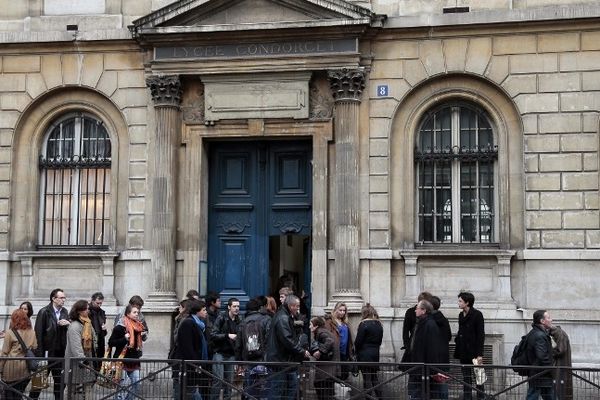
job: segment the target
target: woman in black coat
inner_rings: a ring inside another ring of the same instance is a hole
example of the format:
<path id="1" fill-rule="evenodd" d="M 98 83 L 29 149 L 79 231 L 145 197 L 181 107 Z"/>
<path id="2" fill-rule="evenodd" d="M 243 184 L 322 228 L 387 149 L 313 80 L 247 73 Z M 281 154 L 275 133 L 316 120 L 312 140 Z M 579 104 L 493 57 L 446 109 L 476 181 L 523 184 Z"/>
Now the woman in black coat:
<path id="1" fill-rule="evenodd" d="M 458 306 L 462 310 L 459 315 L 459 328 L 455 340 L 456 345 L 454 355 L 463 365 L 473 365 L 473 359 L 477 359 L 478 365 L 483 362 L 483 356 L 485 336 L 484 318 L 481 312 L 473 307 L 475 299 L 472 293 L 466 292 L 461 292 L 458 296 Z M 464 383 L 464 400 L 468 400 L 472 399 L 472 388 L 471 390 L 473 367 L 463 367 L 462 370 Z M 483 399 L 485 398 L 483 385 L 476 385 L 478 399 Z"/>
<path id="2" fill-rule="evenodd" d="M 357 360 L 359 362 L 379 363 L 380 353 L 380 347 L 382 343 L 383 335 L 383 327 L 376 311 L 368 302 L 361 310 L 362 319 L 357 329 L 357 335 L 354 344 Z M 379 385 L 378 376 L 378 366 L 368 366 L 360 365 L 358 369 L 362 372 L 365 392 L 366 392 L 377 398 L 381 398 L 381 389 L 377 386 Z"/>

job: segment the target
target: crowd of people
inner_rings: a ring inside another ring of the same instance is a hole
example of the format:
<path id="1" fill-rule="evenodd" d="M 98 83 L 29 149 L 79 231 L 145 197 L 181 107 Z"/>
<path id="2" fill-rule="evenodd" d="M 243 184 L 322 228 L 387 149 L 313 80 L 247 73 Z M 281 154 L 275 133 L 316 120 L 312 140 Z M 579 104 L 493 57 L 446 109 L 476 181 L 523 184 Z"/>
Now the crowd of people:
<path id="1" fill-rule="evenodd" d="M 361 374 L 365 392 L 375 398 L 382 398 L 378 367 L 384 330 L 374 307 L 369 304 L 362 306 L 360 323 L 353 329 L 348 320 L 348 306 L 342 302 L 336 303 L 331 313 L 310 318 L 302 296 L 297 296 L 292 286 L 282 286 L 278 298 L 259 296 L 248 301 L 244 319 L 240 315 L 240 299 L 230 297 L 223 312 L 219 295 L 211 293 L 202 299 L 196 290 L 190 290 L 172 315 L 171 342 L 168 357 L 173 360 L 210 361 L 211 374 L 204 373 L 193 363 L 186 363 L 187 371 L 178 371 L 180 363 L 173 363 L 173 396 L 180 399 L 180 377 L 186 372 L 186 398 L 197 400 L 230 400 L 235 375 L 242 376 L 246 391 L 255 397 L 282 400 L 295 399 L 299 391 L 298 362 L 308 360 L 335 362 L 319 364 L 314 376 L 314 389 L 319 400 L 329 400 L 335 396 L 335 382 L 348 380 L 351 374 Z M 1 357 L 24 357 L 23 345 L 34 350 L 36 355 L 50 360 L 65 359 L 66 364 L 49 362 L 48 371 L 52 374 L 54 398 L 60 399 L 64 367 L 73 371 L 68 389 L 70 398 L 79 399 L 91 398 L 91 391 L 100 367 L 100 359 L 124 357 L 122 384 L 129 388 L 116 393 L 115 400 L 128 400 L 138 397 L 140 370 L 143 344 L 149 337 L 148 326 L 141 311 L 145 301 L 139 296 L 133 296 L 125 308 L 116 315 L 110 336 L 108 336 L 102 293 L 94 293 L 89 300 L 77 300 L 68 312 L 64 306 L 66 298 L 63 289 L 51 291 L 49 304 L 38 311 L 34 327 L 31 321 L 34 311 L 30 302 L 24 302 L 11 314 L 9 330 L 5 331 Z M 453 336 L 448 320 L 440 310 L 441 298 L 424 291 L 418 297 L 417 304 L 406 311 L 403 326 L 403 354 L 400 368 L 408 370 L 409 380 L 408 391 L 411 399 L 421 399 L 423 377 L 420 370 L 410 370 L 410 363 L 450 364 L 449 344 Z M 474 391 L 479 399 L 485 399 L 484 380 L 468 365 L 483 366 L 485 331 L 484 315 L 474 307 L 475 298 L 471 292 L 461 292 L 458 296 L 459 316 L 453 357 L 461 363 L 464 386 L 463 400 L 471 400 Z M 570 348 L 567 334 L 554 324 L 547 311 L 539 309 L 533 316 L 532 331 L 527 335 L 530 366 L 570 365 Z M 5 360 L 0 359 L 0 377 L 14 389 L 5 393 L 6 400 L 19 399 L 28 386 L 30 374 L 23 359 Z M 529 381 L 527 399 L 554 399 L 551 375 L 541 375 Z M 428 380 L 433 398 L 448 399 L 448 377 L 443 369 Z M 95 359 L 87 362 L 87 368 L 69 366 L 71 360 Z M 572 388 L 566 386 L 560 398 L 572 399 Z M 40 390 L 32 388 L 28 396 L 33 399 L 40 397 Z"/>
<path id="2" fill-rule="evenodd" d="M 421 292 L 418 297 L 416 305 L 406 311 L 403 328 L 404 353 L 402 359 L 404 363 L 450 364 L 449 344 L 453 336 L 448 320 L 440 310 L 441 302 L 440 298 L 428 292 Z M 453 356 L 462 366 L 463 400 L 471 400 L 475 391 L 478 400 L 488 399 L 485 393 L 485 373 L 483 368 L 476 368 L 484 364 L 485 321 L 482 312 L 474 308 L 475 298 L 471 292 L 462 292 L 458 294 L 457 304 L 460 311 L 458 317 L 458 330 L 455 336 L 455 347 Z M 549 313 L 545 310 L 537 310 L 533 315 L 532 327 L 527 336 L 527 364 L 535 367 L 554 366 L 571 366 L 571 350 L 568 336 L 559 326 L 553 325 Z M 570 374 L 564 374 L 560 377 L 552 375 L 561 374 L 560 370 L 547 371 L 537 368 L 531 368 L 526 372 L 529 376 L 526 400 L 536 400 L 573 399 L 573 390 Z M 438 399 L 448 399 L 448 384 L 449 376 L 444 373 L 447 368 L 441 368 L 439 372 L 432 375 L 429 380 L 431 397 Z M 411 400 L 421 399 L 423 380 L 421 371 L 417 370 L 413 372 L 409 371 L 409 393 Z M 555 393 L 553 382 L 565 382 L 559 386 L 561 393 Z"/>
<path id="3" fill-rule="evenodd" d="M 50 292 L 50 303 L 38 311 L 34 326 L 31 321 L 34 311 L 31 302 L 24 302 L 11 315 L 9 329 L 3 333 L 4 338 L 0 361 L 0 378 L 12 388 L 5 390 L 5 399 L 10 400 L 21 399 L 31 379 L 31 375 L 24 358 L 26 351 L 23 346 L 34 351 L 35 356 L 49 359 L 46 371 L 52 375 L 54 399 L 60 399 L 63 385 L 64 369 L 72 370 L 71 382 L 66 388 L 70 399 L 82 399 L 91 398 L 91 391 L 97 376 L 101 358 L 116 357 L 123 351 L 126 358 L 136 359 L 141 357 L 142 342 L 148 337 L 148 328 L 140 313 L 143 302 L 140 296 L 133 296 L 123 312 L 116 316 L 113 329 L 108 340 L 108 346 L 115 349 L 113 353 L 105 351 L 107 331 L 106 314 L 102 308 L 104 297 L 100 292 L 94 293 L 89 300 L 75 300 L 69 312 L 64 306 L 67 297 L 62 289 L 56 288 Z M 132 399 L 137 397 L 140 363 L 124 363 L 123 384 L 127 379 L 131 387 L 127 392 L 119 390 L 115 400 Z M 32 399 L 40 398 L 41 388 L 32 386 L 28 395 Z M 70 365 L 72 359 L 89 359 L 84 367 Z M 22 358 L 8 360 L 3 358 Z M 61 362 L 64 358 L 66 365 Z"/>

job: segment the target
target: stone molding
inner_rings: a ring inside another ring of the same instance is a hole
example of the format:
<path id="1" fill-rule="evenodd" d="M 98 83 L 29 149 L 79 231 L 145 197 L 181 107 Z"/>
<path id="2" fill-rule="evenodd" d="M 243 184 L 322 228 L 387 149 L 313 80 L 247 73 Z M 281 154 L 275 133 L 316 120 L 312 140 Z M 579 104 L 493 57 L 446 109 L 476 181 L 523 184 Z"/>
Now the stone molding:
<path id="1" fill-rule="evenodd" d="M 330 84 L 330 88 L 335 101 L 335 102 L 352 101 L 360 102 L 360 100 L 362 93 L 365 88 L 365 75 L 364 71 L 357 69 L 350 70 L 345 68 L 341 70 L 328 71 L 328 76 Z"/>
<path id="2" fill-rule="evenodd" d="M 151 92 L 152 98 L 156 106 L 166 106 L 177 107 L 181 104 L 182 92 L 182 85 L 179 76 L 175 75 L 160 76 L 154 75 L 148 77 L 146 80 L 146 85 L 150 88 Z"/>

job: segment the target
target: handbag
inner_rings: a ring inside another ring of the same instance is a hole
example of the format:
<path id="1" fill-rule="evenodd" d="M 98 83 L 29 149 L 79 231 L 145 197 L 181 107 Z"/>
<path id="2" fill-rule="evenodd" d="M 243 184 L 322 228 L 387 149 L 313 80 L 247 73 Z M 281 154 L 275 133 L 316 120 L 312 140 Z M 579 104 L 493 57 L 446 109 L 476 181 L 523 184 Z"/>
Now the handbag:
<path id="1" fill-rule="evenodd" d="M 26 346 L 22 338 L 19 333 L 15 329 L 11 329 L 15 336 L 19 342 L 22 349 L 25 355 L 27 368 L 30 372 L 34 372 L 38 370 L 40 361 L 39 359 L 36 359 L 36 357 L 32 350 Z"/>
<path id="2" fill-rule="evenodd" d="M 97 384 L 103 387 L 109 388 L 113 388 L 117 387 L 121 380 L 123 369 L 123 361 L 121 361 L 125 356 L 127 346 L 125 346 L 119 355 L 117 360 L 109 360 L 112 347 L 107 348 L 104 355 L 105 360 L 103 360 L 101 366 L 97 380 Z"/>
<path id="3" fill-rule="evenodd" d="M 40 391 L 45 389 L 49 387 L 50 385 L 48 377 L 49 370 L 47 368 L 47 363 L 44 359 L 39 364 L 39 370 L 32 375 L 31 380 L 31 386 L 32 390 Z"/>

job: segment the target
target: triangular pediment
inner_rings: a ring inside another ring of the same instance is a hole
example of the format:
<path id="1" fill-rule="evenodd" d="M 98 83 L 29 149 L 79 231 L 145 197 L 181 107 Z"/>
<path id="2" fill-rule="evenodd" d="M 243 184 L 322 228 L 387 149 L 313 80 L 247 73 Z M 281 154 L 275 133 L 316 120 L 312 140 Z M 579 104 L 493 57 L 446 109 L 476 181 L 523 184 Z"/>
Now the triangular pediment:
<path id="1" fill-rule="evenodd" d="M 340 0 L 180 0 L 135 21 L 130 28 L 135 36 L 156 33 L 182 33 L 253 29 L 276 29 L 318 26 L 353 25 L 371 25 L 374 20 L 382 20 L 368 9 Z"/>

